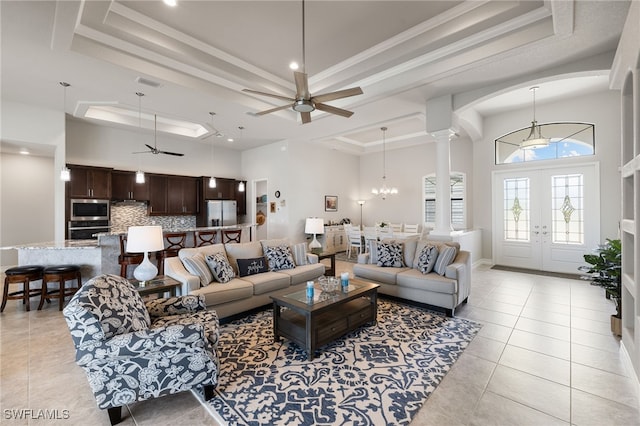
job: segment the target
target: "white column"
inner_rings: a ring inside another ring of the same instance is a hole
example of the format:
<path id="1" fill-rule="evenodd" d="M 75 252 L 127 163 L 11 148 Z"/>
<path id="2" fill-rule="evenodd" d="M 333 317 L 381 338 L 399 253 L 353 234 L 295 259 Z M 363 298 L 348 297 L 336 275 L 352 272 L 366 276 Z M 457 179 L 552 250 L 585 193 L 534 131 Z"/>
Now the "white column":
<path id="1" fill-rule="evenodd" d="M 456 133 L 450 129 L 446 129 L 431 133 L 436 141 L 436 204 L 435 227 L 430 233 L 430 236 L 443 237 L 450 237 L 453 231 L 451 220 L 451 203 L 450 176 L 451 172 L 450 157 L 450 141 Z"/>

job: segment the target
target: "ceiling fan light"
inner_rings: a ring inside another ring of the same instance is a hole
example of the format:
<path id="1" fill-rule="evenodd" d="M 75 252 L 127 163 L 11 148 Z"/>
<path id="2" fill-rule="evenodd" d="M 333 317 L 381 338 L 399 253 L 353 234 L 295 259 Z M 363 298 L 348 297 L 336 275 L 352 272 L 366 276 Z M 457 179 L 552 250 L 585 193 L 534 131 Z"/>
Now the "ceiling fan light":
<path id="1" fill-rule="evenodd" d="M 216 188 L 216 178 L 214 177 L 210 177 L 208 186 L 210 187 L 208 188 Z"/>
<path id="2" fill-rule="evenodd" d="M 313 102 L 309 100 L 304 99 L 300 99 L 295 101 L 292 107 L 294 111 L 304 113 L 311 112 L 315 110 L 315 106 Z"/>

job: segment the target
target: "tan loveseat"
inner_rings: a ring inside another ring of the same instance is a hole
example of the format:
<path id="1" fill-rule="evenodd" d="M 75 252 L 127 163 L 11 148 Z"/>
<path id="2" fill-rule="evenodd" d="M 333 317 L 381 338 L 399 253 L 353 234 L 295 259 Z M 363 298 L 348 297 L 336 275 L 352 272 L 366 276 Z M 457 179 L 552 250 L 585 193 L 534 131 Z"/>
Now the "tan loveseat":
<path id="1" fill-rule="evenodd" d="M 461 303 L 466 302 L 470 292 L 470 278 L 471 270 L 470 253 L 460 249 L 459 244 L 454 242 L 430 241 L 414 239 L 395 241 L 402 245 L 402 260 L 403 266 L 396 267 L 378 266 L 377 259 L 372 259 L 371 253 L 365 253 L 358 256 L 358 264 L 353 266 L 353 272 L 356 277 L 375 282 L 380 284 L 379 293 L 427 304 L 443 308 L 448 316 L 453 316 L 455 308 Z M 417 258 L 416 253 L 420 254 L 422 249 L 430 245 L 435 246 L 441 254 L 446 246 L 455 247 L 456 252 L 452 262 L 440 266 L 443 276 L 434 271 L 424 274 L 417 268 Z"/>
<path id="2" fill-rule="evenodd" d="M 276 291 L 311 280 L 315 280 L 324 274 L 325 266 L 318 262 L 318 256 L 305 252 L 303 243 L 290 246 L 286 240 L 265 240 L 256 242 L 210 245 L 197 248 L 189 248 L 181 249 L 177 257 L 165 259 L 165 274 L 181 282 L 181 295 L 192 294 L 203 295 L 208 309 L 215 309 L 220 319 L 271 303 L 270 295 Z M 201 276 L 190 273 L 185 266 L 185 258 L 195 257 L 199 254 L 206 256 L 224 252 L 236 276 L 228 282 L 222 283 L 214 281 L 206 284 L 201 282 Z M 241 277 L 239 276 L 238 259 L 255 259 L 265 256 L 267 247 L 275 247 L 284 245 L 289 246 L 296 267 L 274 271 L 267 271 Z"/>

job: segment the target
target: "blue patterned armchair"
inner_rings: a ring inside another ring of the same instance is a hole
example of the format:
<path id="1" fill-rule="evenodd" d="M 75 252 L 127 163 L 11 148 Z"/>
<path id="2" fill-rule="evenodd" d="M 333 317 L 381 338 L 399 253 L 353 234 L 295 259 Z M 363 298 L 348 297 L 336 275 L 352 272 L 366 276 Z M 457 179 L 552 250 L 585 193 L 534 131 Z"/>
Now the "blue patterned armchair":
<path id="1" fill-rule="evenodd" d="M 216 350 L 219 336 L 217 312 L 206 310 L 203 296 L 192 295 L 152 300 L 145 304 L 139 294 L 127 279 L 114 275 L 100 275 L 86 282 L 63 310 L 76 350 L 76 361 L 85 371 L 99 408 L 108 410 L 111 423 L 115 424 L 121 421 L 121 407 L 126 404 L 188 390 L 197 386 L 203 386 L 205 399 L 211 399 L 217 382 L 218 362 Z"/>

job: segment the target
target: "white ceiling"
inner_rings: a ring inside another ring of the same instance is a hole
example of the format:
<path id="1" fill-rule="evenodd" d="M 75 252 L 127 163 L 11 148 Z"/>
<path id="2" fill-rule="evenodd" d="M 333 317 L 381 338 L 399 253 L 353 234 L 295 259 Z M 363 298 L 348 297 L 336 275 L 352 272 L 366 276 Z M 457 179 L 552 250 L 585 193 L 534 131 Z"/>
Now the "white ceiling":
<path id="1" fill-rule="evenodd" d="M 174 9 L 158 1 L 0 1 L 2 39 L 2 100 L 23 102 L 61 110 L 63 106 L 62 80 L 72 84 L 66 91 L 65 111 L 77 117 L 91 105 L 112 105 L 138 112 L 137 90 L 146 93 L 141 102 L 144 115 L 191 121 L 234 137 L 232 145 L 219 138 L 194 139 L 177 136 L 179 143 L 213 142 L 240 150 L 288 139 L 317 143 L 359 155 L 381 149 L 381 126 L 387 126 L 386 142 L 389 149 L 412 145 L 429 139 L 425 129 L 425 100 L 450 93 L 484 115 L 527 105 L 532 100 L 527 88 L 534 83 L 542 87 L 536 96 L 538 102 L 607 88 L 607 53 L 615 50 L 628 7 L 628 1 L 478 1 L 340 1 L 306 0 L 306 68 L 312 95 L 359 85 L 365 94 L 327 103 L 355 112 L 350 119 L 314 111 L 311 124 L 300 124 L 299 115 L 289 109 L 259 117 L 254 113 L 282 105 L 282 101 L 241 92 L 243 88 L 276 93 L 289 97 L 295 93 L 292 71 L 287 67 L 292 60 L 302 62 L 302 16 L 301 1 L 179 1 Z M 162 84 L 156 89 L 136 82 L 138 76 Z M 555 70 L 568 74 L 559 83 L 549 76 Z M 606 67 L 588 61 L 593 57 L 605 57 Z M 212 122 L 209 111 L 217 112 Z"/>

